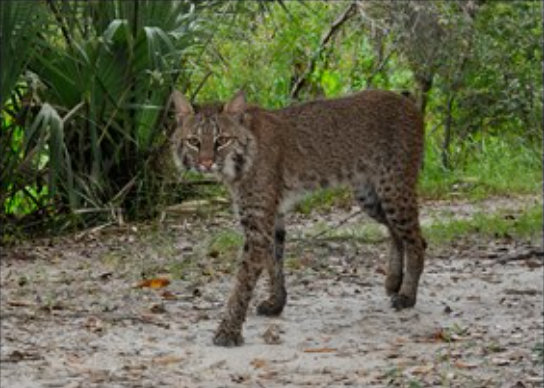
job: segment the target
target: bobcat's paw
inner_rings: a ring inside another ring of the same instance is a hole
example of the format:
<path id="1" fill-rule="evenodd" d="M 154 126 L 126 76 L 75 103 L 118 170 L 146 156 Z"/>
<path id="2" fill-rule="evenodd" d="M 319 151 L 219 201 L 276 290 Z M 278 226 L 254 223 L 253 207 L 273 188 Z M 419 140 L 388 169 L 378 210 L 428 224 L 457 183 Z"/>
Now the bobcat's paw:
<path id="1" fill-rule="evenodd" d="M 276 316 L 280 315 L 284 307 L 285 303 L 285 302 L 281 303 L 279 302 L 275 299 L 269 299 L 260 303 L 257 307 L 257 314 L 259 315 L 270 316 Z"/>
<path id="2" fill-rule="evenodd" d="M 241 332 L 230 331 L 225 329 L 220 326 L 216 332 L 213 339 L 213 343 L 218 346 L 231 347 L 237 346 L 241 346 L 244 342 L 243 335 L 242 337 Z"/>
<path id="3" fill-rule="evenodd" d="M 402 294 L 393 294 L 391 297 L 391 304 L 394 309 L 399 310 L 412 307 L 415 305 L 416 301 L 415 297 L 410 297 L 406 295 Z"/>

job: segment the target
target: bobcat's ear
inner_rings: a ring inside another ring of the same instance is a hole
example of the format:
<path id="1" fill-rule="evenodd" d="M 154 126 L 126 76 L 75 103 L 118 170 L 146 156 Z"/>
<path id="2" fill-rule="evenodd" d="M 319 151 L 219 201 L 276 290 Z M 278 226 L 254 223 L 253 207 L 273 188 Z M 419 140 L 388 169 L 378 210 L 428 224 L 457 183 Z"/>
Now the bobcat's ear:
<path id="1" fill-rule="evenodd" d="M 180 119 L 186 116 L 194 113 L 193 107 L 191 105 L 188 100 L 184 97 L 182 93 L 177 90 L 174 90 L 171 95 L 171 100 L 174 105 L 176 117 Z"/>
<path id="2" fill-rule="evenodd" d="M 240 89 L 229 102 L 225 105 L 224 110 L 227 113 L 232 113 L 234 114 L 239 113 L 243 113 L 246 109 L 246 101 L 244 92 Z"/>

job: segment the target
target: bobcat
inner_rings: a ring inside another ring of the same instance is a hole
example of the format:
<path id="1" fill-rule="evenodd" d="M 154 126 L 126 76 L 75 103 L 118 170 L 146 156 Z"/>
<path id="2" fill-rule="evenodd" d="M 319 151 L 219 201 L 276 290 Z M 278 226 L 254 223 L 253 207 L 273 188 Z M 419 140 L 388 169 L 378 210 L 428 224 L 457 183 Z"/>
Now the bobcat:
<path id="1" fill-rule="evenodd" d="M 272 316 L 279 315 L 287 302 L 283 270 L 283 256 L 285 236 L 284 214 L 300 195 L 316 188 L 339 184 L 350 184 L 360 205 L 369 216 L 388 227 L 392 241 L 385 282 L 385 288 L 395 309 L 412 307 L 415 303 L 419 279 L 423 269 L 425 242 L 421 235 L 416 194 L 416 184 L 423 151 L 423 124 L 421 114 L 409 98 L 389 91 L 367 90 L 343 98 L 313 101 L 272 111 L 246 104 L 244 94 L 240 90 L 225 106 L 214 104 L 193 107 L 177 90 L 172 95 L 177 124 L 170 143 L 176 165 L 181 169 L 196 169 L 202 172 L 215 172 L 230 190 L 245 236 L 242 258 L 235 285 L 213 340 L 216 345 L 235 346 L 243 344 L 242 327 L 253 290 L 262 271 L 267 270 L 270 280 L 270 296 L 258 305 L 257 314 Z"/>

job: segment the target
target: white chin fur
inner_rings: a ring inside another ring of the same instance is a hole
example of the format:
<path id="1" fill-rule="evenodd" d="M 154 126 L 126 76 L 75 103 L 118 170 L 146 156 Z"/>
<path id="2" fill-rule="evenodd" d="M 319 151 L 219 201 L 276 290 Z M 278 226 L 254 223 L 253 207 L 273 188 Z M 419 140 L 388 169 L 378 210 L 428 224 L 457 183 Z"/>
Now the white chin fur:
<path id="1" fill-rule="evenodd" d="M 225 179 L 232 180 L 236 178 L 234 162 L 231 154 L 226 159 L 221 173 Z"/>

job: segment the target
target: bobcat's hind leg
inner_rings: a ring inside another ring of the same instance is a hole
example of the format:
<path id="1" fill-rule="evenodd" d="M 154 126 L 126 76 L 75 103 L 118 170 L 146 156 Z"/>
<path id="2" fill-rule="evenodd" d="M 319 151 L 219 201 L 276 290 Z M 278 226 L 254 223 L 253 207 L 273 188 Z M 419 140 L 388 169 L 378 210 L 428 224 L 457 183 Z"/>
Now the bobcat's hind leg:
<path id="1" fill-rule="evenodd" d="M 376 192 L 373 185 L 368 182 L 359 186 L 355 192 L 355 196 L 359 204 L 364 211 L 368 215 L 376 221 L 386 226 L 390 232 L 391 240 L 390 254 L 388 259 L 385 283 L 385 288 L 388 295 L 392 295 L 398 293 L 401 287 L 403 276 L 403 271 L 404 245 L 402 240 L 398 234 L 391 227 L 386 216 L 386 210 L 389 210 L 389 203 L 383 203 Z"/>
<path id="2" fill-rule="evenodd" d="M 272 316 L 280 315 L 286 303 L 287 295 L 285 287 L 285 283 L 283 269 L 283 260 L 285 237 L 286 233 L 285 231 L 284 218 L 283 214 L 278 214 L 276 218 L 274 237 L 274 254 L 273 261 L 268 263 L 267 270 L 268 268 L 270 287 L 270 294 L 269 298 L 260 303 L 257 308 L 257 314 L 261 315 Z"/>
<path id="3" fill-rule="evenodd" d="M 401 287 L 404 275 L 403 271 L 404 261 L 404 244 L 402 239 L 396 234 L 392 228 L 388 226 L 391 238 L 391 245 L 386 274 L 385 283 L 385 287 L 387 295 L 391 296 L 398 293 Z"/>
<path id="4" fill-rule="evenodd" d="M 400 309 L 414 306 L 416 302 L 419 280 L 423 270 L 424 264 L 424 253 L 426 245 L 425 241 L 421 235 L 420 226 L 416 218 L 416 220 L 411 228 L 402 232 L 402 238 L 405 244 L 406 256 L 406 268 L 400 289 L 398 294 L 393 294 L 391 300 L 393 308 Z"/>
<path id="5" fill-rule="evenodd" d="M 419 281 L 424 265 L 424 258 L 425 242 L 422 236 L 418 216 L 418 212 L 416 196 L 409 189 L 405 188 L 395 195 L 390 197 L 386 195 L 382 196 L 389 229 L 393 238 L 393 244 L 399 244 L 398 252 L 405 252 L 404 265 L 403 269 L 401 260 L 392 263 L 400 268 L 394 268 L 390 266 L 388 276 L 386 279 L 386 287 L 391 296 L 392 306 L 397 309 L 401 309 L 415 306 Z M 393 276 L 400 271 L 402 275 L 399 279 Z"/>

